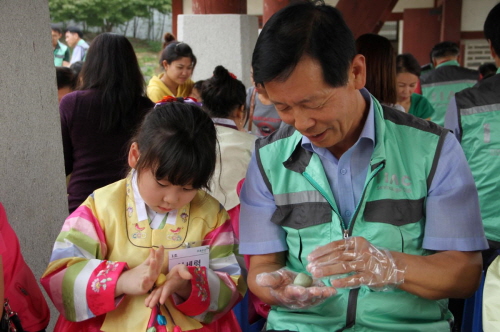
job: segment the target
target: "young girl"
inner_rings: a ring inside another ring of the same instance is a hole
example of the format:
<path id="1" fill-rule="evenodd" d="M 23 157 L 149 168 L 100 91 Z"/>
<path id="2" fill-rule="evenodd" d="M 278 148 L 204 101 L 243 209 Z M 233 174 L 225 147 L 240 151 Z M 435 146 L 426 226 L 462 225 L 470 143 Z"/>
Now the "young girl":
<path id="1" fill-rule="evenodd" d="M 128 161 L 132 169 L 127 178 L 97 190 L 77 209 L 66 220 L 54 246 L 51 261 L 41 281 L 61 315 L 54 331 L 241 331 L 230 309 L 245 295 L 246 287 L 237 258 L 237 245 L 227 213 L 215 199 L 201 189 L 207 189 L 216 163 L 216 133 L 212 120 L 198 107 L 188 103 L 171 102 L 159 105 L 147 115 L 130 147 Z"/>
<path id="2" fill-rule="evenodd" d="M 160 60 L 160 65 L 164 68 L 164 73 L 153 77 L 150 81 L 147 88 L 147 95 L 153 102 L 157 102 L 166 96 L 183 97 L 188 97 L 193 87 L 194 83 L 191 79 L 192 74 L 197 61 L 189 45 L 185 43 L 176 41 L 167 45 L 162 52 Z"/>

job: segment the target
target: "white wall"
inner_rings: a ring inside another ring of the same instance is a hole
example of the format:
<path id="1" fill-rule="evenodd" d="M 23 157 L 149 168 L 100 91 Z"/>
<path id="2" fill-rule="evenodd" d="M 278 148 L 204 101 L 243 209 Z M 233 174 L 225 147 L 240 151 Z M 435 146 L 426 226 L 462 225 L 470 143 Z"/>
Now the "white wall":
<path id="1" fill-rule="evenodd" d="M 462 0 L 462 6 L 461 29 L 463 31 L 483 31 L 483 25 L 488 13 L 500 0 Z"/>

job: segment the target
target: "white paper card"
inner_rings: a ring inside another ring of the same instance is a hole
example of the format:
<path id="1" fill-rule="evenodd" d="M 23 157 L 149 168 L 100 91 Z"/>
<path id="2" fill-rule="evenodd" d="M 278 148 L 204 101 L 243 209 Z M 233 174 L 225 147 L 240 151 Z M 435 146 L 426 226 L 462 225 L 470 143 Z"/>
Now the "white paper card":
<path id="1" fill-rule="evenodd" d="M 191 248 L 169 251 L 169 270 L 171 270 L 174 266 L 179 264 L 183 264 L 187 266 L 209 267 L 209 246 L 208 245 L 204 246 L 196 247 Z"/>

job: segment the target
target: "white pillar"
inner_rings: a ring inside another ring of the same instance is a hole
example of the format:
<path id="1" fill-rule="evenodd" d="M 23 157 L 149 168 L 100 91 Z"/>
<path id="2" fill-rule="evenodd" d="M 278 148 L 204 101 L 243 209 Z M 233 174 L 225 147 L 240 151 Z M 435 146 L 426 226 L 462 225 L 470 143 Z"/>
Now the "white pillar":
<path id="1" fill-rule="evenodd" d="M 248 87 L 251 85 L 250 69 L 251 67 L 251 58 L 258 34 L 258 19 L 254 16 L 234 14 L 213 14 L 209 15 L 179 15 L 178 20 L 177 39 L 190 45 L 198 61 L 193 76 L 193 81 L 210 78 L 213 74 L 214 68 L 218 65 L 224 66 Z"/>

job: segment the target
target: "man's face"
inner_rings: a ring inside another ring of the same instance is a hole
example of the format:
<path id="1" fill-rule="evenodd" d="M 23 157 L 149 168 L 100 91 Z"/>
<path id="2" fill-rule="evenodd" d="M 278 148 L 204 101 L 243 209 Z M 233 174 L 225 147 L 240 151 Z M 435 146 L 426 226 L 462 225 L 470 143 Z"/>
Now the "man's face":
<path id="1" fill-rule="evenodd" d="M 68 46 L 73 48 L 74 47 L 75 47 L 79 40 L 79 36 L 78 33 L 74 33 L 67 31 L 65 35 L 65 39 Z"/>
<path id="2" fill-rule="evenodd" d="M 333 151 L 345 151 L 344 147 L 350 147 L 357 139 L 364 123 L 364 116 L 366 108 L 366 104 L 359 91 L 365 84 L 365 76 L 364 57 L 358 55 L 354 59 L 348 73 L 348 83 L 342 87 L 333 88 L 324 81 L 322 69 L 318 61 L 305 56 L 297 65 L 291 75 L 284 81 L 275 80 L 265 83 L 265 88 L 270 100 L 274 103 L 280 117 L 284 122 L 294 127 L 303 135 L 309 138 L 312 143 L 316 146 L 329 149 L 332 153 L 337 154 Z"/>
<path id="3" fill-rule="evenodd" d="M 51 30 L 52 46 L 55 48 L 59 39 L 61 38 L 62 34 L 59 33 L 55 31 Z"/>

